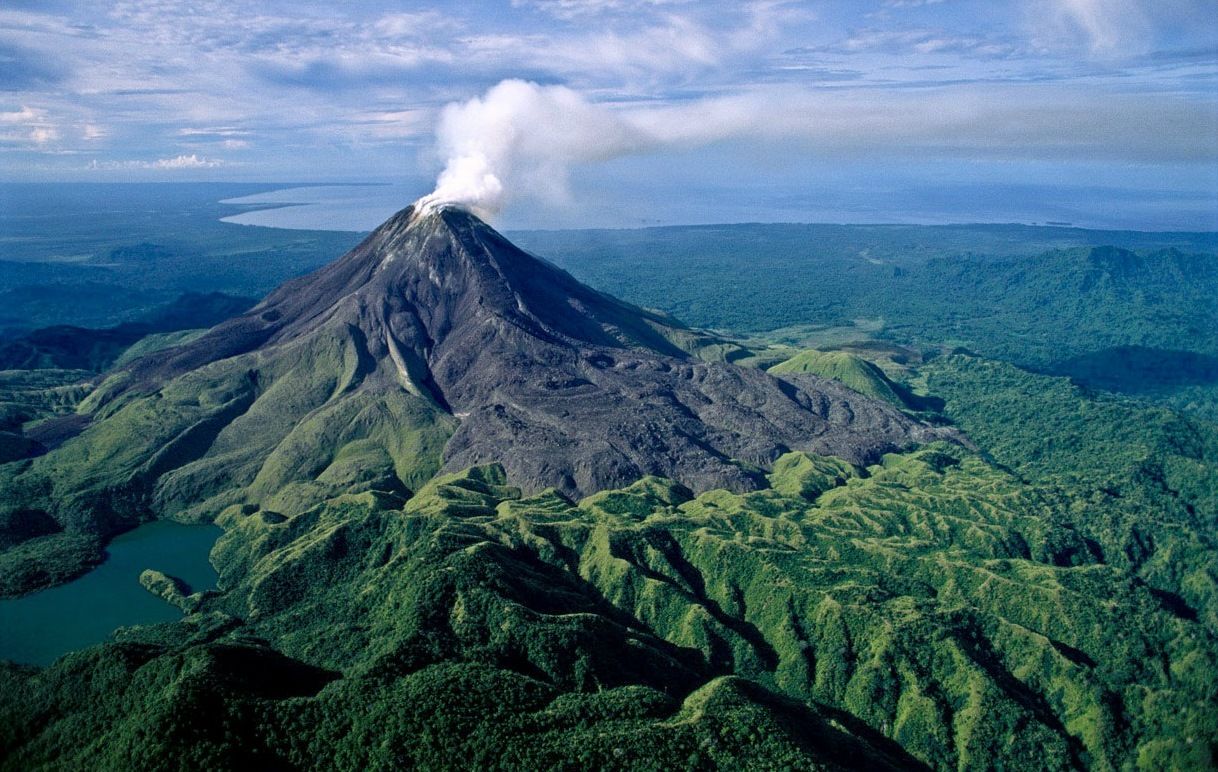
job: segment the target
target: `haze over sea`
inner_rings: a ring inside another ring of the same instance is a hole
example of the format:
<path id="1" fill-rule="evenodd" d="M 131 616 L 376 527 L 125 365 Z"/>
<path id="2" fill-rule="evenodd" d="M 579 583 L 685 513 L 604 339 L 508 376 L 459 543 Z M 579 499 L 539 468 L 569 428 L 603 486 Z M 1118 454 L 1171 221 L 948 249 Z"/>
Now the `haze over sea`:
<path id="1" fill-rule="evenodd" d="M 745 183 L 740 191 L 722 190 L 706 196 L 660 195 L 634 211 L 614 202 L 622 200 L 615 194 L 600 195 L 592 188 L 576 198 L 594 203 L 564 208 L 510 207 L 494 224 L 504 229 L 610 228 L 741 222 L 793 222 L 867 224 L 890 223 L 935 225 L 959 223 L 1011 223 L 1072 226 L 1099 229 L 1162 231 L 1218 231 L 1218 215 L 1213 198 L 1204 191 L 1132 189 L 1077 185 L 929 183 L 898 179 L 881 188 L 834 181 L 794 184 L 781 189 L 750 190 Z M 368 231 L 419 196 L 426 188 L 413 184 L 296 186 L 225 201 L 244 205 L 263 204 L 269 206 L 224 218 L 226 222 L 277 228 Z"/>

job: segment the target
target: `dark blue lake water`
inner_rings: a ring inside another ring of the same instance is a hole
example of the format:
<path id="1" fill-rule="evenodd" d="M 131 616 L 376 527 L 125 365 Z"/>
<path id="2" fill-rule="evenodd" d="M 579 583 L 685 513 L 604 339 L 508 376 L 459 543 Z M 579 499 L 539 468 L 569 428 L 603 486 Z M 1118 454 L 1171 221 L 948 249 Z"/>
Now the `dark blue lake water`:
<path id="1" fill-rule="evenodd" d="M 107 548 L 108 559 L 97 568 L 73 582 L 16 599 L 0 601 L 0 658 L 28 664 L 47 665 L 64 653 L 105 641 L 116 628 L 129 625 L 165 622 L 180 618 L 181 611 L 145 590 L 137 580 L 144 569 L 157 569 L 184 580 L 195 591 L 214 588 L 218 576 L 208 561 L 209 551 L 223 530 L 213 525 L 185 525 L 157 520 L 115 538 Z"/>

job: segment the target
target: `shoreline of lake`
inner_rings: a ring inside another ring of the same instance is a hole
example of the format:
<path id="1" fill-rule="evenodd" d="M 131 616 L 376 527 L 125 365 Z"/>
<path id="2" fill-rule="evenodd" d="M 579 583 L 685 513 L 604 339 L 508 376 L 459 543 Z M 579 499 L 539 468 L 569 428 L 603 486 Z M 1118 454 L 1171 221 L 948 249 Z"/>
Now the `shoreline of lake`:
<path id="1" fill-rule="evenodd" d="M 181 611 L 144 588 L 138 579 L 144 569 L 156 569 L 186 582 L 194 592 L 215 588 L 218 576 L 208 559 L 212 547 L 223 531 L 216 525 L 187 525 L 166 521 L 154 521 L 115 537 L 107 547 L 106 561 L 71 582 L 14 599 L 0 601 L 0 659 L 43 667 L 69 652 L 107 641 L 118 627 L 174 621 L 182 617 Z"/>

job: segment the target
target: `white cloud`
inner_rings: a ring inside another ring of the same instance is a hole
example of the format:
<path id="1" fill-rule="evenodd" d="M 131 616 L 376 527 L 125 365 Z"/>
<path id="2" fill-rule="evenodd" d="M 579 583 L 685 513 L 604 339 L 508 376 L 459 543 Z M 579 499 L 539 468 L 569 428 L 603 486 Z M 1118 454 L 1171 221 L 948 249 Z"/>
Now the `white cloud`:
<path id="1" fill-rule="evenodd" d="M 184 143 L 190 146 L 205 145 L 213 145 L 228 150 L 240 150 L 249 148 L 252 144 L 247 138 L 253 135 L 251 131 L 228 126 L 218 126 L 214 127 L 186 127 L 180 128 L 173 133 L 177 136 L 183 138 Z"/>
<path id="2" fill-rule="evenodd" d="M 0 124 L 27 124 L 43 120 L 46 115 L 45 111 L 31 108 L 27 106 L 23 106 L 20 110 L 5 112 L 0 112 Z"/>
<path id="3" fill-rule="evenodd" d="M 1028 17 L 1035 42 L 1048 49 L 1069 50 L 1084 46 L 1092 56 L 1121 57 L 1145 53 L 1155 45 L 1159 22 L 1189 10 L 1185 6 L 1196 5 L 1185 0 L 1069 0 L 1042 0 L 1028 5 Z M 1213 14 L 1216 10 L 1211 6 L 1209 13 Z"/>
<path id="4" fill-rule="evenodd" d="M 210 168 L 223 165 L 221 161 L 200 158 L 195 154 L 188 155 L 183 154 L 171 158 L 159 159 L 150 163 L 146 168 L 161 169 L 189 169 Z"/>
<path id="5" fill-rule="evenodd" d="M 0 143 L 15 145 L 31 146 L 38 149 L 43 149 L 60 139 L 60 131 L 44 109 L 22 106 L 18 111 L 0 111 L 0 126 L 11 127 L 0 133 Z"/>
<path id="6" fill-rule="evenodd" d="M 1109 97 L 1152 120 L 1159 105 L 1181 127 L 1189 120 L 1169 94 L 1192 96 L 1194 114 L 1214 100 L 1213 58 L 1202 59 L 1215 34 L 1214 0 L 1028 0 L 1024 3 L 936 3 L 932 0 L 876 0 L 861 4 L 790 2 L 783 0 L 707 3 L 678 0 L 513 0 L 518 9 L 487 13 L 451 4 L 411 4 L 407 12 L 387 11 L 392 4 L 253 3 L 249 0 L 107 0 L 100 5 L 17 3 L 47 12 L 0 9 L 0 42 L 27 53 L 31 72 L 40 61 L 56 62 L 56 81 L 27 78 L 28 92 L 11 92 L 0 116 L 0 141 L 11 164 L 32 164 L 33 154 L 137 147 L 146 158 L 170 161 L 181 153 L 203 160 L 247 150 L 257 136 L 258 153 L 244 152 L 248 173 L 313 173 L 313 159 L 324 158 L 331 176 L 383 175 L 392 162 L 411 175 L 415 148 L 429 137 L 441 103 L 464 98 L 503 78 L 523 76 L 576 89 L 592 103 L 622 116 L 631 108 L 609 102 L 649 103 L 730 94 L 783 124 L 789 111 L 817 111 L 817 130 L 788 131 L 785 141 L 815 148 L 859 148 L 870 135 L 884 149 L 906 141 L 914 155 L 961 149 L 962 126 L 944 126 L 944 145 L 910 127 L 902 136 L 876 115 L 930 127 L 934 107 L 952 115 L 966 104 L 983 113 L 978 125 L 994 120 L 992 106 L 976 107 L 985 88 L 958 84 L 995 82 L 995 93 L 1012 93 L 1016 80 L 1073 82 L 1081 104 L 1096 104 L 1097 115 L 1112 115 L 1102 103 Z M 1133 148 L 1132 128 L 1121 129 L 1062 118 L 1061 87 L 1045 87 L 1044 113 L 1081 131 L 1081 137 L 1058 136 L 1056 152 L 1104 153 L 1096 133 L 1113 135 L 1112 148 Z M 896 94 L 898 88 L 921 89 L 932 82 L 944 84 L 936 96 Z M 1049 153 L 1052 126 L 1045 127 L 1028 153 Z M 988 154 L 1004 143 L 978 136 L 969 141 Z M 1182 154 L 1170 131 L 1160 158 Z M 1036 97 L 1018 98 L 1024 112 L 1037 113 Z M 15 82 L 18 62 L 0 74 Z M 713 110 L 713 99 L 698 98 L 701 109 Z M 1009 136 L 1004 153 L 1019 153 Z M 1139 158 L 1155 155 L 1138 144 Z M 1172 48 L 1189 54 L 1171 60 Z"/>
<path id="7" fill-rule="evenodd" d="M 1132 29 L 1146 29 L 1147 20 L 1138 3 L 1127 0 L 1119 3 L 1102 0 L 1059 0 L 1062 14 L 1080 30 L 1089 40 L 1093 51 L 1107 51 L 1115 49 L 1126 38 L 1125 31 Z"/>
<path id="8" fill-rule="evenodd" d="M 223 161 L 198 157 L 196 154 L 184 154 L 173 157 L 154 160 L 93 161 L 86 167 L 90 170 L 151 170 L 164 171 L 189 170 L 220 167 L 226 165 Z"/>
<path id="9" fill-rule="evenodd" d="M 59 137 L 59 131 L 55 127 L 47 126 L 36 126 L 31 129 L 29 135 L 30 140 L 36 145 L 44 145 L 56 141 Z"/>
<path id="10" fill-rule="evenodd" d="M 65 18 L 43 13 L 22 11 L 0 8 L 0 29 L 12 35 L 39 34 L 73 37 L 83 37 L 91 34 L 87 28 L 70 23 Z"/>
<path id="11" fill-rule="evenodd" d="M 422 110 L 399 110 L 372 112 L 359 114 L 352 119 L 353 131 L 373 139 L 391 139 L 398 140 L 418 137 L 425 129 L 429 113 Z"/>
<path id="12" fill-rule="evenodd" d="M 982 58 L 1006 57 L 1020 52 L 1020 46 L 1013 41 L 978 35 L 964 35 L 941 29 L 914 28 L 890 29 L 867 28 L 858 30 L 838 43 L 824 47 L 824 51 L 830 53 L 884 53 L 897 55 L 920 54 L 951 54 Z"/>
<path id="13" fill-rule="evenodd" d="M 440 32 L 449 32 L 462 28 L 462 23 L 450 13 L 442 13 L 432 10 L 408 13 L 404 12 L 386 14 L 372 22 L 372 28 L 381 36 L 392 38 L 424 38 L 435 35 Z"/>
<path id="14" fill-rule="evenodd" d="M 756 3 L 734 9 L 733 19 L 740 23 L 715 29 L 694 18 L 676 14 L 662 14 L 643 23 L 603 25 L 593 31 L 580 30 L 569 34 L 481 34 L 461 39 L 462 53 L 456 58 L 498 68 L 504 63 L 512 63 L 517 70 L 554 72 L 567 82 L 590 88 L 608 88 L 629 93 L 653 93 L 658 89 L 709 78 L 712 83 L 731 71 L 732 65 L 746 59 L 749 52 L 771 50 L 782 4 Z"/>
<path id="15" fill-rule="evenodd" d="M 512 0 L 512 5 L 518 7 L 532 7 L 550 14 L 558 18 L 568 20 L 608 13 L 637 12 L 642 10 L 682 4 L 690 2 L 690 0 Z"/>
<path id="16" fill-rule="evenodd" d="M 177 136 L 186 137 L 237 137 L 250 135 L 251 131 L 234 127 L 224 126 L 216 127 L 185 127 L 181 128 L 176 131 Z"/>
<path id="17" fill-rule="evenodd" d="M 714 65 L 720 61 L 724 52 L 718 40 L 699 25 L 683 17 L 672 16 L 664 23 L 625 33 L 608 31 L 552 44 L 547 53 L 571 65 L 616 73 L 631 73 L 638 76 L 686 71 Z"/>

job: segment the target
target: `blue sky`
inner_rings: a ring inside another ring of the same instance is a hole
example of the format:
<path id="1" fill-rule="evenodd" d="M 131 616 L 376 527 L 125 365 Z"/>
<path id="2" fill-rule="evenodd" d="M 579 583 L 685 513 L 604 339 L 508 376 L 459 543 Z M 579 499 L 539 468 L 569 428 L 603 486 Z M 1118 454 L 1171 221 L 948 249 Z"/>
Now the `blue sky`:
<path id="1" fill-rule="evenodd" d="M 521 0 L 453 3 L 191 1 L 75 2 L 8 0 L 0 7 L 0 180 L 114 180 L 395 181 L 424 193 L 447 158 L 435 135 L 444 105 L 476 98 L 507 78 L 570 89 L 581 101 L 647 127 L 648 141 L 567 156 L 557 172 L 570 178 L 549 196 L 523 188 L 507 201 L 508 211 L 540 205 L 561 225 L 576 205 L 619 211 L 682 195 L 723 202 L 748 195 L 758 202 L 813 195 L 818 187 L 858 191 L 1004 185 L 1034 188 L 1085 184 L 1090 189 L 1147 189 L 1169 203 L 1177 195 L 1201 211 L 1218 196 L 1218 6 L 1213 0 L 1037 0 L 1010 3 L 949 0 L 686 2 L 679 0 Z M 544 111 L 538 117 L 562 123 L 563 115 Z"/>

